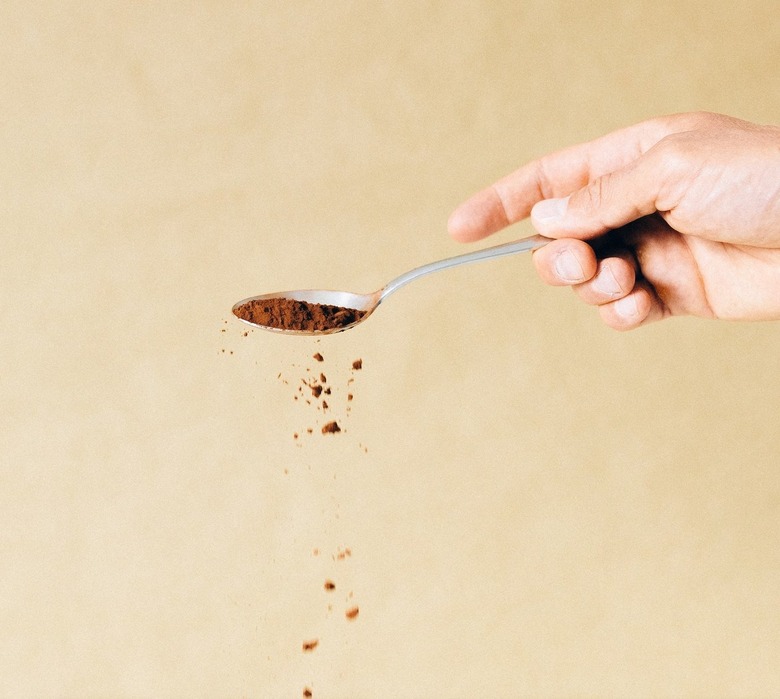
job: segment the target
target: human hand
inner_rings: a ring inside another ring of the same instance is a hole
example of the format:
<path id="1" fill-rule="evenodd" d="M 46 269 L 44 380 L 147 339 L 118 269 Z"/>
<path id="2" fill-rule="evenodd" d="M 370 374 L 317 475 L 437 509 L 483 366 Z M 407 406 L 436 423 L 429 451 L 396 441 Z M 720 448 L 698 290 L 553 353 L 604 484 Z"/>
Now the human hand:
<path id="1" fill-rule="evenodd" d="M 555 240 L 534 253 L 534 263 L 541 278 L 550 285 L 571 286 L 585 303 L 596 305 L 605 324 L 624 331 L 668 316 L 683 315 L 736 320 L 780 320 L 780 129 L 709 113 L 690 113 L 657 118 L 551 154 L 527 164 L 461 204 L 449 218 L 449 232 L 457 241 L 475 241 L 529 216 L 538 232 Z"/>

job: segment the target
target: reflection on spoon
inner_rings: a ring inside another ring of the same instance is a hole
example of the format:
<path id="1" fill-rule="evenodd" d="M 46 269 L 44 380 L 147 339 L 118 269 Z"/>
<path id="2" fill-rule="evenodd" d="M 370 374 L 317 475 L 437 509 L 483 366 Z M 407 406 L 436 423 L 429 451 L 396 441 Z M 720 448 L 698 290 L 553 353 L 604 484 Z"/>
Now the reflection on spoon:
<path id="1" fill-rule="evenodd" d="M 273 293 L 249 298 L 234 304 L 232 311 L 241 320 L 255 327 L 288 334 L 317 335 L 340 332 L 353 327 L 367 318 L 387 296 L 413 280 L 431 273 L 463 264 L 515 254 L 540 248 L 551 240 L 539 235 L 535 235 L 524 239 L 460 255 L 435 262 L 416 268 L 398 277 L 379 290 L 368 294 L 359 294 L 343 291 L 313 290 L 301 290 Z"/>

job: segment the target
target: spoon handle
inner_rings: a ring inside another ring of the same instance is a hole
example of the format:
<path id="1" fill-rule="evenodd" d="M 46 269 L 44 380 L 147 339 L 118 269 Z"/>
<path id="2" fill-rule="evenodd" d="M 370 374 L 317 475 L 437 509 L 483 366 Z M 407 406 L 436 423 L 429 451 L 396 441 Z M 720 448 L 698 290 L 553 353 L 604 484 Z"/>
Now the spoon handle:
<path id="1" fill-rule="evenodd" d="M 382 290 L 379 300 L 380 302 L 389 295 L 410 282 L 422 276 L 456 266 L 484 260 L 506 256 L 537 249 L 547 244 L 551 239 L 537 234 L 526 238 L 471 252 L 429 263 L 411 270 L 390 281 Z"/>

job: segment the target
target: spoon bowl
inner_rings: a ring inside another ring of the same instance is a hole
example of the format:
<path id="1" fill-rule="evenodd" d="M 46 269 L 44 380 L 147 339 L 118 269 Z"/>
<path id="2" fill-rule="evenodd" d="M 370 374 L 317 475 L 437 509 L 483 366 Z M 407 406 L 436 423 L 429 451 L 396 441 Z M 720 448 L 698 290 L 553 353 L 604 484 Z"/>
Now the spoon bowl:
<path id="1" fill-rule="evenodd" d="M 278 333 L 297 335 L 320 335 L 337 333 L 351 328 L 363 321 L 373 312 L 380 303 L 382 290 L 371 293 L 361 294 L 344 291 L 310 289 L 276 292 L 248 298 L 234 304 L 232 311 L 240 321 L 250 326 Z M 312 330 L 305 330 L 292 327 L 279 327 L 251 321 L 242 315 L 243 311 L 254 302 L 278 301 L 284 299 L 300 302 L 309 306 L 321 306 L 352 310 L 362 312 L 361 316 L 353 321 Z"/>
<path id="2" fill-rule="evenodd" d="M 308 335 L 319 335 L 336 333 L 352 328 L 367 319 L 385 298 L 411 281 L 427 274 L 463 264 L 506 256 L 537 249 L 547 244 L 551 240 L 538 234 L 523 239 L 467 253 L 427 264 L 404 273 L 373 293 L 360 294 L 344 291 L 316 290 L 299 290 L 271 293 L 244 299 L 233 306 L 232 311 L 241 321 L 251 326 L 285 334 Z M 294 311 L 296 315 L 296 321 L 290 320 L 290 316 L 278 312 L 281 305 L 288 313 Z M 304 317 L 305 323 L 298 322 L 297 317 Z M 258 315 L 255 310 L 261 311 Z"/>

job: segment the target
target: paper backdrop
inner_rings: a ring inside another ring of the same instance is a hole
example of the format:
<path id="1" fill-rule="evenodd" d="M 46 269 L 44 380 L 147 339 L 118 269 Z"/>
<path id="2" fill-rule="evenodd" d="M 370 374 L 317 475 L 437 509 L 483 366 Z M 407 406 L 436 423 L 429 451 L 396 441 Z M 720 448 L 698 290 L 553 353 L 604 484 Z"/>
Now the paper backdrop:
<path id="1" fill-rule="evenodd" d="M 371 291 L 411 266 L 532 233 L 526 222 L 477 245 L 459 246 L 446 236 L 446 218 L 462 199 L 531 158 L 657 114 L 706 108 L 762 123 L 779 121 L 777 73 L 780 22 L 776 2 L 396 2 L 5 2 L 0 9 L 0 323 L 0 695 L 7 697 L 560 697 L 768 697 L 780 695 L 780 429 L 780 326 L 676 319 L 626 334 L 610 331 L 568 291 L 543 286 L 526 255 L 458 269 L 419 281 L 395 294 L 361 327 L 317 341 L 249 331 L 229 314 L 233 302 L 266 291 L 306 287 Z M 332 419 L 343 431 L 321 434 Z M 313 382 L 331 390 L 315 398 Z"/>

